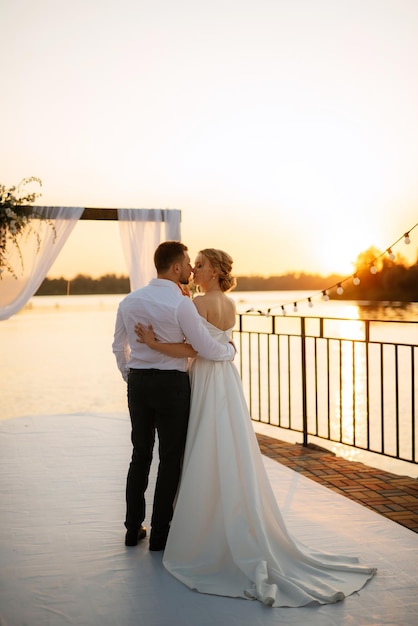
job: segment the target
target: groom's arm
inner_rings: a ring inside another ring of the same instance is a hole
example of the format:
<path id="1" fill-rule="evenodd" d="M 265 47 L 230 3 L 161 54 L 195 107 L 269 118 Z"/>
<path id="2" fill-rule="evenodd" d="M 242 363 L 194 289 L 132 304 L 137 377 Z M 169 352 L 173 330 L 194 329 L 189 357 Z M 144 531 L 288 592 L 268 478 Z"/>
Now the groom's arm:
<path id="1" fill-rule="evenodd" d="M 122 375 L 123 379 L 127 382 L 128 372 L 127 364 L 129 359 L 130 353 L 126 330 L 120 306 L 118 308 L 115 326 L 114 337 L 112 345 L 112 350 L 115 356 L 118 368 Z"/>

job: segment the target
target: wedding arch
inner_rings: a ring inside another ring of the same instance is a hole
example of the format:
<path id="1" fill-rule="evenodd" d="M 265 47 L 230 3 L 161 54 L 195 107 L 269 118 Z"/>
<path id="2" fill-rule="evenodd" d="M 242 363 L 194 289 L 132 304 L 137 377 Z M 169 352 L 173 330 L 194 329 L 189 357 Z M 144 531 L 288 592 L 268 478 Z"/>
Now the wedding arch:
<path id="1" fill-rule="evenodd" d="M 148 283 L 155 274 L 153 259 L 154 249 L 164 240 L 180 240 L 181 211 L 176 209 L 117 209 L 74 207 L 32 207 L 37 213 L 53 223 L 53 227 L 44 219 L 35 220 L 40 223 L 29 233 L 23 235 L 20 247 L 21 259 L 15 249 L 11 249 L 9 262 L 22 268 L 16 278 L 5 272 L 0 281 L 0 320 L 7 319 L 19 311 L 38 289 L 64 245 L 79 220 L 118 220 L 122 247 L 130 281 L 131 291 Z"/>

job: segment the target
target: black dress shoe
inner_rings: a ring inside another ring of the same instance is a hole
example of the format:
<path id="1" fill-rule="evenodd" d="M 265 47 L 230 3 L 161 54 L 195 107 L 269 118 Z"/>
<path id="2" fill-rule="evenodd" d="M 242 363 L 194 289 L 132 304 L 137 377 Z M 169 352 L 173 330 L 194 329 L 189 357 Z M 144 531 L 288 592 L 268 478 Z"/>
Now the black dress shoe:
<path id="1" fill-rule="evenodd" d="M 149 550 L 154 551 L 160 551 L 164 550 L 166 545 L 169 529 L 168 527 L 163 529 L 156 529 L 158 530 L 151 529 L 150 539 L 149 546 Z"/>
<path id="2" fill-rule="evenodd" d="M 150 540 L 149 546 L 149 550 L 152 551 L 161 551 L 165 549 L 166 544 L 166 540 L 159 540 L 161 541 L 154 540 Z"/>
<path id="3" fill-rule="evenodd" d="M 140 540 L 146 537 L 146 529 L 143 525 L 138 529 L 128 529 L 126 533 L 125 540 L 125 545 L 128 546 L 136 546 L 139 540 Z"/>

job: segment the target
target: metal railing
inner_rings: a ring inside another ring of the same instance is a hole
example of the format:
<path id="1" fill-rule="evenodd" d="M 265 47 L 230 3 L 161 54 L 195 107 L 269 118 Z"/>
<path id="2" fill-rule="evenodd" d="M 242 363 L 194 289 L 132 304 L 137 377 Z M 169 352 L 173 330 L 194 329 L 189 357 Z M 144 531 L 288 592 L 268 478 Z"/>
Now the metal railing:
<path id="1" fill-rule="evenodd" d="M 416 393 L 418 389 L 418 374 L 416 364 L 418 352 L 418 322 L 369 320 L 338 318 L 286 316 L 262 316 L 251 314 L 239 314 L 233 337 L 238 347 L 237 362 L 252 419 L 303 434 L 303 444 L 307 445 L 310 436 L 413 463 L 417 462 L 418 454 Z"/>

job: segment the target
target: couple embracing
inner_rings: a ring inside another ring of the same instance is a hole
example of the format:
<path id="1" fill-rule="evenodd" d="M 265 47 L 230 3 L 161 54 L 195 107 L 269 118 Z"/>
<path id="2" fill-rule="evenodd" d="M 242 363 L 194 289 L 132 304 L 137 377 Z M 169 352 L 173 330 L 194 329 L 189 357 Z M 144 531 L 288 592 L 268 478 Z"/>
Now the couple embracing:
<path id="1" fill-rule="evenodd" d="M 336 602 L 362 588 L 377 570 L 359 564 L 357 557 L 323 554 L 300 545 L 288 532 L 267 476 L 245 399 L 239 374 L 233 362 L 236 351 L 231 338 L 236 316 L 234 301 L 226 295 L 235 285 L 231 257 L 223 251 L 208 248 L 198 253 L 193 270 L 186 245 L 169 240 L 159 245 L 153 256 L 158 276 L 146 286 L 131 293 L 120 303 L 117 315 L 113 347 L 119 369 L 127 382 L 133 452 L 126 483 L 126 546 L 134 546 L 145 537 L 145 499 L 156 432 L 158 433 L 159 463 L 154 496 L 149 545 L 151 551 L 164 550 L 163 564 L 170 573 L 192 589 L 205 593 L 258 600 L 273 607 L 296 607 L 314 603 L 326 604 Z M 191 300 L 183 293 L 192 273 L 203 294 Z"/>

